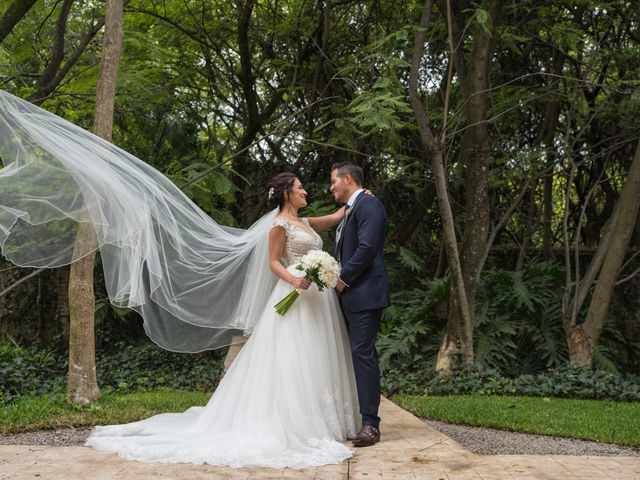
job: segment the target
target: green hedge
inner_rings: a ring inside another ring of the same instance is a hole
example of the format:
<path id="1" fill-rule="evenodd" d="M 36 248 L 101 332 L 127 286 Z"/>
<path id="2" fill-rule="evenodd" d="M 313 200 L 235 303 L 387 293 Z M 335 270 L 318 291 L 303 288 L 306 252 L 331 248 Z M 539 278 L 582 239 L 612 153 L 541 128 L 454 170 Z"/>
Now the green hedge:
<path id="1" fill-rule="evenodd" d="M 591 371 L 574 367 L 567 366 L 534 375 L 524 375 L 513 378 L 504 377 L 496 370 L 490 370 L 474 367 L 457 371 L 448 376 L 440 375 L 431 368 L 426 369 L 422 372 L 412 372 L 408 373 L 396 370 L 389 370 L 383 374 L 383 391 L 388 395 L 399 393 L 441 395 L 458 395 L 462 394 L 528 396 L 625 401 L 640 401 L 640 376 L 630 374 L 620 375 L 597 370 Z"/>

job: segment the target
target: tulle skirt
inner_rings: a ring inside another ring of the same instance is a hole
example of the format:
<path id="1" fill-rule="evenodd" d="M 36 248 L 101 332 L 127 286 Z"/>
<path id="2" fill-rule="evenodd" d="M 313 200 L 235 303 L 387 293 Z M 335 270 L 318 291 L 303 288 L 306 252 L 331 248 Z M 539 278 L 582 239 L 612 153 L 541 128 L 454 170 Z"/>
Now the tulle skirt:
<path id="1" fill-rule="evenodd" d="M 279 280 L 252 335 L 234 361 L 206 406 L 193 407 L 182 413 L 163 414 L 130 424 L 96 427 L 85 445 L 105 451 L 114 452 L 127 459 L 174 463 L 178 462 L 235 466 L 257 466 L 274 468 L 316 466 L 341 462 L 353 454 L 341 441 L 355 436 L 360 424 L 356 387 L 346 329 L 335 291 L 319 292 L 315 284 L 305 291 L 284 316 L 278 315 L 272 306 L 293 290 L 291 285 Z"/>

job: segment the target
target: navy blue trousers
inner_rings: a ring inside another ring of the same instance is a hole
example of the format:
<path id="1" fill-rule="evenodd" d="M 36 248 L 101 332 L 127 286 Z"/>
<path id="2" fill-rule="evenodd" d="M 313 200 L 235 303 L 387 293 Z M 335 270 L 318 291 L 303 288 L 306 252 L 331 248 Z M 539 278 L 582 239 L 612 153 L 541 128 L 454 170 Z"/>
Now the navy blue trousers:
<path id="1" fill-rule="evenodd" d="M 343 308 L 349 336 L 358 394 L 363 426 L 367 425 L 379 428 L 380 420 L 378 413 L 380 402 L 380 372 L 377 351 L 375 345 L 376 337 L 380 327 L 382 309 L 351 312 Z"/>

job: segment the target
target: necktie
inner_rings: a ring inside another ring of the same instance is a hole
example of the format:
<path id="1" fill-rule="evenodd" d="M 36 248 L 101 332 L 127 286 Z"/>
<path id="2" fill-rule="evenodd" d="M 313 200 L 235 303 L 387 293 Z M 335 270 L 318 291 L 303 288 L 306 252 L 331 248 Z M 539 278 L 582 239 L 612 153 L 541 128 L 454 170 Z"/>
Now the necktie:
<path id="1" fill-rule="evenodd" d="M 338 245 L 341 237 L 342 228 L 343 229 L 347 219 L 349 210 L 351 206 L 347 204 L 345 207 L 345 211 L 344 216 L 339 225 L 336 231 L 336 245 Z"/>

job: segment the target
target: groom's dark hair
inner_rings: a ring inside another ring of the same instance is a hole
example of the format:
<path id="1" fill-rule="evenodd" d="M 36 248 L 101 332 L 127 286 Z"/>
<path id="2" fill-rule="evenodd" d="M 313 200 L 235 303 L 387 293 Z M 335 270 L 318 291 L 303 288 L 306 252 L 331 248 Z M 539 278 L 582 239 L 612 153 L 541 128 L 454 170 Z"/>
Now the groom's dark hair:
<path id="1" fill-rule="evenodd" d="M 342 162 L 333 164 L 331 171 L 338 169 L 338 176 L 342 177 L 348 173 L 357 185 L 362 186 L 364 182 L 364 176 L 362 168 L 352 163 L 348 162 Z"/>

